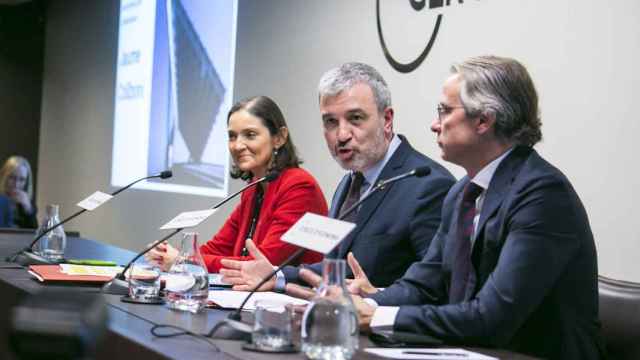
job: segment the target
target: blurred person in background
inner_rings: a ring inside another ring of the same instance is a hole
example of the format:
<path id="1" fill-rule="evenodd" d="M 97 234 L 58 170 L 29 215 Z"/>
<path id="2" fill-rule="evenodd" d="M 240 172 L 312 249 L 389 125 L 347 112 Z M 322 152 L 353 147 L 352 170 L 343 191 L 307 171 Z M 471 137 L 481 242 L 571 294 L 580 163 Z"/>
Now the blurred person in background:
<path id="1" fill-rule="evenodd" d="M 29 162 L 26 158 L 19 156 L 11 156 L 6 161 L 0 170 L 0 193 L 8 198 L 12 216 L 12 223 L 8 225 L 23 228 L 32 228 L 34 229 L 38 227 L 37 216 L 37 209 L 33 200 L 33 176 Z"/>

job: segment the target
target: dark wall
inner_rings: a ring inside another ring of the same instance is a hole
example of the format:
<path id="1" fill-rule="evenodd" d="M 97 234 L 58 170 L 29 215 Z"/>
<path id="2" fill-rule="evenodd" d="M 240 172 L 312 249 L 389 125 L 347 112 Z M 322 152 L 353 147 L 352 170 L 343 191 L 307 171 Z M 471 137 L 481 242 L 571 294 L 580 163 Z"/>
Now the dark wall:
<path id="1" fill-rule="evenodd" d="M 35 176 L 37 176 L 39 134 L 42 96 L 44 34 L 45 26 L 45 1 L 33 1 L 19 5 L 0 5 L 0 166 L 8 156 L 16 154 L 24 156 L 30 161 Z"/>

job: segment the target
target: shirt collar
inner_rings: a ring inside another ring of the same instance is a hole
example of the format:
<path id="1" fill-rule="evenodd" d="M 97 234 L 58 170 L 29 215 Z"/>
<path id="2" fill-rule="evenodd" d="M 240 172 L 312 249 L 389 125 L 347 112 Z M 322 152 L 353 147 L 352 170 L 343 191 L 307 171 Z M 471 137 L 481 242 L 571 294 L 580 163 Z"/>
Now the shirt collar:
<path id="1" fill-rule="evenodd" d="M 401 140 L 395 133 L 392 138 L 386 153 L 382 160 L 381 160 L 368 169 L 362 172 L 365 179 L 366 185 L 370 186 L 375 183 L 382 170 L 396 150 L 401 144 Z"/>
<path id="2" fill-rule="evenodd" d="M 485 190 L 488 189 L 490 183 L 499 165 L 508 155 L 513 149 L 513 146 L 497 158 L 492 161 L 479 171 L 476 175 L 471 181 Z"/>

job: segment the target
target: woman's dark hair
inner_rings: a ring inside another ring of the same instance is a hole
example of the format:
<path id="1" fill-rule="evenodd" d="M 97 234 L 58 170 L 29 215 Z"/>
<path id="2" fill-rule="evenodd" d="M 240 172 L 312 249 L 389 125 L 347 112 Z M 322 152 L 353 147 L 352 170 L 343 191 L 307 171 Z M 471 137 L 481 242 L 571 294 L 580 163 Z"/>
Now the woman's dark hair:
<path id="1" fill-rule="evenodd" d="M 262 123 L 268 130 L 271 136 L 275 136 L 279 134 L 279 130 L 283 127 L 288 128 L 282 112 L 276 103 L 270 98 L 266 96 L 255 96 L 239 101 L 232 106 L 227 117 L 227 125 L 232 114 L 240 110 L 244 110 L 253 115 L 261 119 Z M 272 156 L 271 165 L 268 171 L 281 171 L 287 168 L 297 167 L 303 162 L 297 155 L 296 149 L 293 144 L 291 134 L 289 133 L 285 142 L 278 150 L 276 156 Z M 250 171 L 242 171 L 233 163 L 230 173 L 232 178 L 240 178 L 246 181 L 252 179 L 253 175 Z"/>

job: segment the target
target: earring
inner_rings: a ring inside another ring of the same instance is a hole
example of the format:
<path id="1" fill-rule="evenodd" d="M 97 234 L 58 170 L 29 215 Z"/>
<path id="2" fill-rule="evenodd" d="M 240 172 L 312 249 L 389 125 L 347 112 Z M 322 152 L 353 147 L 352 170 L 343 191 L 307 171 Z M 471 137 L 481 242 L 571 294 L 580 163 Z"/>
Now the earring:
<path id="1" fill-rule="evenodd" d="M 269 171 L 273 170 L 276 164 L 276 160 L 278 153 L 278 149 L 276 148 L 274 148 L 271 159 L 269 160 L 268 169 Z"/>

